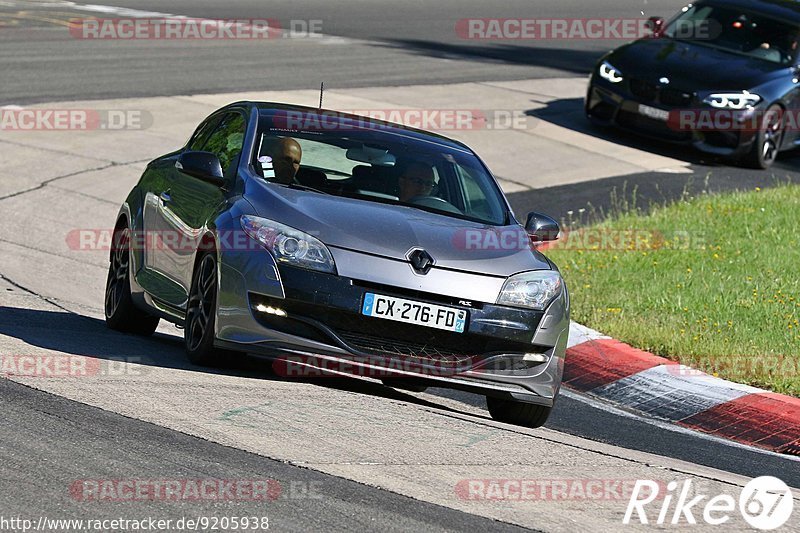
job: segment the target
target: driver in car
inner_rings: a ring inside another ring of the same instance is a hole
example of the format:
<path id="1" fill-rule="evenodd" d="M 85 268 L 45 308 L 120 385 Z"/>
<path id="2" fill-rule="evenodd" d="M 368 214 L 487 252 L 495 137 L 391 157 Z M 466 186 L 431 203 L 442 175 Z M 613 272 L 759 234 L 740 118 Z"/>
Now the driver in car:
<path id="1" fill-rule="evenodd" d="M 273 182 L 285 185 L 289 185 L 295 182 L 295 177 L 300 167 L 302 156 L 302 149 L 299 143 L 294 139 L 290 137 L 272 139 L 262 150 L 263 156 L 258 158 L 263 170 L 263 176 Z"/>
<path id="2" fill-rule="evenodd" d="M 401 202 L 407 202 L 415 197 L 424 196 L 430 196 L 436 184 L 434 173 L 432 167 L 417 161 L 408 163 L 399 179 L 399 198 Z"/>

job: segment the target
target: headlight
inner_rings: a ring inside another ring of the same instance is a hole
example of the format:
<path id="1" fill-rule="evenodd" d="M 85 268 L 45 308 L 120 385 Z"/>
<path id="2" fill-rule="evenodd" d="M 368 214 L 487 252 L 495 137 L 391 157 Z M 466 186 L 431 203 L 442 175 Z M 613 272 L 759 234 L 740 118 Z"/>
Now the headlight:
<path id="1" fill-rule="evenodd" d="M 622 81 L 623 77 L 621 72 L 606 61 L 603 61 L 599 67 L 599 73 L 601 77 L 613 83 L 618 83 Z"/>
<path id="2" fill-rule="evenodd" d="M 260 217 L 246 215 L 241 217 L 241 225 L 245 232 L 252 238 L 257 241 L 270 251 L 277 261 L 308 269 L 331 273 L 336 273 L 333 257 L 327 247 L 320 241 L 312 236 L 280 223 Z"/>
<path id="3" fill-rule="evenodd" d="M 714 93 L 705 98 L 704 102 L 715 108 L 722 109 L 730 109 L 739 110 L 755 106 L 762 100 L 759 95 L 744 91 L 740 93 Z"/>
<path id="4" fill-rule="evenodd" d="M 505 283 L 496 304 L 530 308 L 543 311 L 562 291 L 563 281 L 559 273 L 555 271 L 535 271 L 518 274 L 510 277 Z"/>

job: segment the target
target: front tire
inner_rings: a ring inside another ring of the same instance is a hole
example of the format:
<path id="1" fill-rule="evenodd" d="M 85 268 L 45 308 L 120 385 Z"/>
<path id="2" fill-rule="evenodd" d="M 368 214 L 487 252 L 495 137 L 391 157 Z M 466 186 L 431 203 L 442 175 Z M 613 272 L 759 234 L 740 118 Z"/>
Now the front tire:
<path id="1" fill-rule="evenodd" d="M 189 361 L 198 366 L 215 367 L 222 366 L 228 352 L 214 348 L 215 328 L 215 319 L 218 289 L 217 278 L 217 263 L 215 251 L 203 253 L 197 262 L 189 295 L 184 330 L 185 348 Z"/>
<path id="2" fill-rule="evenodd" d="M 511 424 L 533 428 L 537 428 L 543 426 L 546 422 L 553 408 L 551 407 L 511 400 L 500 399 L 493 397 L 487 397 L 487 404 L 490 415 L 494 420 Z"/>
<path id="3" fill-rule="evenodd" d="M 105 321 L 108 328 L 122 332 L 148 336 L 154 333 L 159 323 L 159 318 L 150 315 L 135 306 L 131 297 L 130 276 L 130 231 L 125 225 L 115 230 L 112 243 L 114 247 L 110 263 L 105 294 Z"/>
<path id="4" fill-rule="evenodd" d="M 778 105 L 772 105 L 767 110 L 761 123 L 760 128 L 755 137 L 751 151 L 743 158 L 742 163 L 748 167 L 759 169 L 766 169 L 770 168 L 776 159 L 782 143 L 785 128 L 783 109 Z"/>

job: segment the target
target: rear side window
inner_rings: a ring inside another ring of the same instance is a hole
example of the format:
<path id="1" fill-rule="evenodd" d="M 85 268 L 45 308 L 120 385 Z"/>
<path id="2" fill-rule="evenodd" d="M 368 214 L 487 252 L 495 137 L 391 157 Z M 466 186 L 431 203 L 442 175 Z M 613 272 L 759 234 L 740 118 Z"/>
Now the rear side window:
<path id="1" fill-rule="evenodd" d="M 211 134 L 203 145 L 202 150 L 213 153 L 219 158 L 223 171 L 227 174 L 232 163 L 237 163 L 242 150 L 246 128 L 246 122 L 243 116 L 238 113 L 228 113 L 221 121 L 215 131 Z"/>

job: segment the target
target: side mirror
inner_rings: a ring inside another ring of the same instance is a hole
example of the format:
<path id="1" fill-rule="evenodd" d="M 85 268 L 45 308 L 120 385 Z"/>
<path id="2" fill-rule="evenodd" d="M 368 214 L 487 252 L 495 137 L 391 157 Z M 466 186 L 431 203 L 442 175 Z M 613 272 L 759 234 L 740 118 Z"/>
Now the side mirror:
<path id="1" fill-rule="evenodd" d="M 187 151 L 181 155 L 175 165 L 176 169 L 183 173 L 201 180 L 222 187 L 225 183 L 223 173 L 219 159 L 215 154 L 209 152 L 195 151 Z"/>
<path id="2" fill-rule="evenodd" d="M 555 220 L 548 216 L 534 212 L 531 212 L 528 216 L 525 228 L 533 243 L 540 243 L 553 241 L 558 239 L 560 233 L 560 229 L 558 224 Z"/>
<path id="3" fill-rule="evenodd" d="M 665 18 L 657 16 L 653 16 L 648 18 L 646 22 L 646 28 L 652 32 L 654 37 L 660 37 L 662 31 L 663 31 L 665 23 Z"/>

